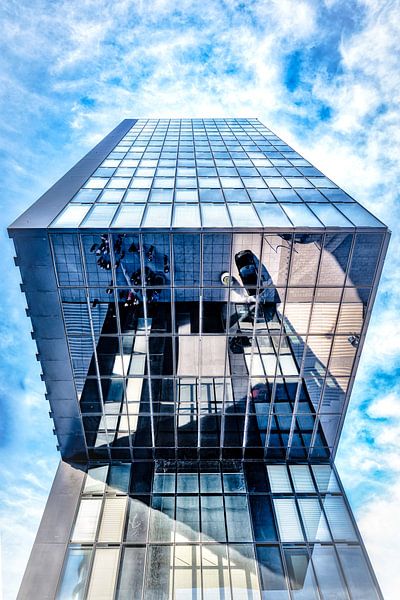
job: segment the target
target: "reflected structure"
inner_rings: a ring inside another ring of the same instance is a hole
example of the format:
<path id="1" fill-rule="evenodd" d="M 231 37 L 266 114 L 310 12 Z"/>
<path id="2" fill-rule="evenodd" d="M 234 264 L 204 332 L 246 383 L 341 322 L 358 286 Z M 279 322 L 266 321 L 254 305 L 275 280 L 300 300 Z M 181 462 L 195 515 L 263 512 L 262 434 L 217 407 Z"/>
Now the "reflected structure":
<path id="1" fill-rule="evenodd" d="M 334 458 L 389 239 L 386 227 L 256 119 L 125 120 L 10 227 L 27 301 L 62 460 L 18 598 L 27 598 L 45 552 L 52 556 L 51 574 L 41 588 L 48 598 L 144 598 L 372 599 L 382 597 L 332 462 Z M 69 506 L 56 541 L 49 532 L 54 511 L 68 499 Z"/>

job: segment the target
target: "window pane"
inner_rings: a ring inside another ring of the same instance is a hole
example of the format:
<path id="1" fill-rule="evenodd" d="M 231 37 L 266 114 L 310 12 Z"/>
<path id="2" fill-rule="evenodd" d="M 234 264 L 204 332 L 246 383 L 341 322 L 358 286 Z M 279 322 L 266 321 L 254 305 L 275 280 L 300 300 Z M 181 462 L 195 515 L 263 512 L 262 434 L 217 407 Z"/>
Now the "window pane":
<path id="1" fill-rule="evenodd" d="M 318 541 L 330 541 L 330 536 L 324 515 L 323 515 L 321 507 L 317 498 L 299 498 L 298 501 L 305 531 L 307 536 L 307 540 L 311 542 Z"/>
<path id="2" fill-rule="evenodd" d="M 57 594 L 57 600 L 83 600 L 90 562 L 91 552 L 92 552 L 91 548 L 70 548 L 67 553 L 65 565 L 60 588 Z"/>
<path id="3" fill-rule="evenodd" d="M 125 539 L 129 542 L 142 543 L 146 542 L 148 525 L 149 507 L 149 497 L 140 497 L 135 498 L 131 497 L 128 500 L 128 520 L 126 530 Z"/>
<path id="4" fill-rule="evenodd" d="M 260 542 L 269 541 L 277 541 L 277 536 L 271 503 L 270 497 L 266 495 L 250 495 L 249 498 L 255 540 Z"/>
<path id="5" fill-rule="evenodd" d="M 169 228 L 171 219 L 172 205 L 166 205 L 152 205 L 148 206 L 146 212 L 143 223 L 143 227 L 153 228 L 154 227 L 162 227 Z"/>
<path id="6" fill-rule="evenodd" d="M 116 210 L 116 205 L 95 205 L 91 211 L 82 224 L 81 227 L 87 228 L 92 227 L 108 227 Z"/>
<path id="7" fill-rule="evenodd" d="M 198 495 L 193 495 L 191 496 L 177 496 L 176 500 L 175 535 L 175 541 L 178 542 L 198 541 L 200 529 L 199 506 L 199 499 Z"/>
<path id="8" fill-rule="evenodd" d="M 232 585 L 232 595 L 235 600 L 255 600 L 259 598 L 259 586 L 255 563 L 253 545 L 228 545 Z"/>
<path id="9" fill-rule="evenodd" d="M 95 499 L 82 499 L 80 505 L 75 525 L 71 539 L 74 542 L 93 542 L 96 534 L 98 520 L 102 502 L 101 498 Z"/>
<path id="10" fill-rule="evenodd" d="M 327 203 L 325 204 L 312 204 L 312 210 L 323 224 L 326 226 L 347 227 L 352 227 L 352 223 L 345 218 L 332 204 Z"/>
<path id="11" fill-rule="evenodd" d="M 200 218 L 199 209 L 198 205 L 175 205 L 174 214 L 173 227 L 200 227 Z"/>
<path id="12" fill-rule="evenodd" d="M 233 496 L 225 495 L 225 505 L 228 536 L 228 540 L 231 542 L 247 541 L 248 542 L 252 541 L 252 536 L 248 505 L 246 496 Z"/>
<path id="13" fill-rule="evenodd" d="M 376 600 L 378 596 L 375 585 L 372 579 L 371 574 L 361 548 L 357 546 L 336 545 L 342 567 L 350 590 L 352 600 Z"/>
<path id="14" fill-rule="evenodd" d="M 229 577 L 228 562 L 226 550 L 226 545 L 214 544 L 212 545 L 202 545 L 202 565 L 203 587 L 203 600 L 231 600 Z"/>
<path id="15" fill-rule="evenodd" d="M 108 486 L 108 491 L 119 493 L 128 493 L 129 488 L 130 472 L 130 464 L 123 464 L 119 465 L 111 465 L 110 470 Z"/>
<path id="16" fill-rule="evenodd" d="M 268 475 L 270 483 L 271 491 L 274 493 L 292 493 L 292 490 L 286 466 L 284 465 L 268 465 L 267 467 Z"/>
<path id="17" fill-rule="evenodd" d="M 119 552 L 119 548 L 98 548 L 96 551 L 91 575 L 87 598 L 87 600 L 113 600 L 114 596 L 114 591 L 118 565 Z"/>
<path id="18" fill-rule="evenodd" d="M 172 558 L 173 546 L 149 546 L 148 551 L 144 593 L 143 597 L 147 600 L 169 600 L 172 589 L 172 578 L 170 574 L 172 564 Z"/>
<path id="19" fill-rule="evenodd" d="M 197 473 L 177 473 L 177 493 L 198 493 L 198 477 Z"/>
<path id="20" fill-rule="evenodd" d="M 283 542 L 292 542 L 303 541 L 303 536 L 297 511 L 294 499 L 274 499 L 273 501 L 277 519 L 280 536 Z"/>
<path id="21" fill-rule="evenodd" d="M 225 205 L 204 204 L 204 202 L 201 207 L 203 226 L 206 227 L 231 227 L 231 225 L 227 211 Z"/>
<path id="22" fill-rule="evenodd" d="M 52 223 L 51 227 L 57 227 L 61 228 L 66 227 L 78 227 L 81 222 L 91 208 L 91 205 L 70 205 L 66 207 L 66 208 L 56 220 Z"/>
<path id="23" fill-rule="evenodd" d="M 123 205 L 120 209 L 113 221 L 112 226 L 114 228 L 139 227 L 141 222 L 145 206 L 144 204 L 139 204 L 135 205 Z"/>
<path id="24" fill-rule="evenodd" d="M 175 473 L 155 473 L 153 481 L 153 493 L 162 493 L 166 494 L 175 492 Z"/>
<path id="25" fill-rule="evenodd" d="M 122 536 L 125 518 L 125 514 L 127 501 L 126 497 L 118 497 L 114 498 L 106 498 L 105 500 L 99 534 L 99 542 L 117 543 L 122 541 Z"/>
<path id="26" fill-rule="evenodd" d="M 150 528 L 149 535 L 150 541 L 171 542 L 173 541 L 174 520 L 174 497 L 170 496 L 154 496 L 152 502 L 152 507 L 150 515 Z"/>
<path id="27" fill-rule="evenodd" d="M 201 508 L 202 530 L 202 536 L 203 540 L 214 541 L 225 541 L 226 539 L 224 516 L 223 501 L 222 496 L 201 496 Z"/>
<path id="28" fill-rule="evenodd" d="M 262 589 L 262 598 L 266 600 L 288 600 L 288 593 L 279 548 L 274 546 L 257 546 L 256 551 L 260 574 Z"/>
<path id="29" fill-rule="evenodd" d="M 310 471 L 308 465 L 290 465 L 289 467 L 293 482 L 294 486 L 295 492 L 302 493 L 315 493 L 315 490 Z"/>
<path id="30" fill-rule="evenodd" d="M 361 227 L 384 227 L 384 225 L 364 208 L 358 204 L 354 203 L 355 204 L 340 204 L 340 211 L 355 225 Z"/>
<path id="31" fill-rule="evenodd" d="M 275 204 L 262 204 L 258 203 L 255 207 L 264 227 L 292 227 L 292 224 L 280 206 Z"/>
<path id="32" fill-rule="evenodd" d="M 324 493 L 331 492 L 329 493 L 341 492 L 335 475 L 330 465 L 312 465 L 312 468 L 319 492 Z"/>
<path id="33" fill-rule="evenodd" d="M 306 205 L 285 204 L 283 207 L 286 213 L 295 226 L 302 227 L 322 227 L 320 222 Z"/>
<path id="34" fill-rule="evenodd" d="M 120 570 L 120 574 L 116 598 L 119 600 L 141 600 L 144 570 L 145 564 L 145 547 L 127 547 L 124 551 L 122 562 Z"/>
<path id="35" fill-rule="evenodd" d="M 200 558 L 200 547 L 197 545 L 179 545 L 175 547 L 174 568 L 174 599 L 179 600 L 200 600 L 201 596 L 201 581 Z"/>
<path id="36" fill-rule="evenodd" d="M 232 221 L 234 227 L 253 227 L 261 227 L 261 224 L 255 211 L 252 205 L 248 204 L 244 205 L 236 204 L 228 204 L 230 214 Z"/>
<path id="37" fill-rule="evenodd" d="M 84 495 L 98 494 L 102 494 L 105 489 L 105 483 L 107 478 L 108 470 L 108 466 L 103 466 L 90 469 L 88 471 L 83 492 Z"/>
<path id="38" fill-rule="evenodd" d="M 316 584 L 312 569 L 311 562 L 305 549 L 289 549 L 284 551 L 292 594 L 294 600 L 316 600 L 318 599 Z"/>
<path id="39" fill-rule="evenodd" d="M 349 514 L 343 498 L 339 496 L 328 496 L 324 499 L 323 503 L 325 511 L 334 540 L 353 541 L 357 541 L 357 537 Z"/>
<path id="40" fill-rule="evenodd" d="M 345 586 L 340 572 L 336 555 L 332 546 L 323 546 L 315 545 L 312 554 L 312 558 L 319 587 L 324 600 L 347 600 L 348 596 L 346 592 Z"/>
<path id="41" fill-rule="evenodd" d="M 246 490 L 245 486 L 245 482 L 243 473 L 224 473 L 223 476 L 224 489 L 225 493 L 230 492 L 245 492 Z"/>
<path id="42" fill-rule="evenodd" d="M 221 477 L 219 473 L 200 473 L 200 488 L 202 493 L 208 492 L 209 493 L 216 493 L 221 494 L 222 492 Z"/>

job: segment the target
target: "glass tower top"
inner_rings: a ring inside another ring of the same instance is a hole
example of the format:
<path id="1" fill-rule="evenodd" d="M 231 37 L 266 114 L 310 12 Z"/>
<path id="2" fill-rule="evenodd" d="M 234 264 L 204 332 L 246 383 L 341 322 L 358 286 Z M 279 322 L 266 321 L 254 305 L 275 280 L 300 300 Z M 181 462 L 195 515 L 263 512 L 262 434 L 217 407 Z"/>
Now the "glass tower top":
<path id="1" fill-rule="evenodd" d="M 83 230 L 97 228 L 227 228 L 246 227 L 250 228 L 331 227 L 378 227 L 383 225 L 336 185 L 256 119 L 238 119 L 148 120 L 142 119 L 137 121 L 114 147 L 51 224 L 53 228 L 79 228 Z"/>

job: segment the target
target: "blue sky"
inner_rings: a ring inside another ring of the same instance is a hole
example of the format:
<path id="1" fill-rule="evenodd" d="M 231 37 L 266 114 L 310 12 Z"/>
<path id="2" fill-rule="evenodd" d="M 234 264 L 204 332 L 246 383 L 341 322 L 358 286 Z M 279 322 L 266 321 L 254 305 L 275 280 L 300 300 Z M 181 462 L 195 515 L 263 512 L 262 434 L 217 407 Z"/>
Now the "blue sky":
<path id="1" fill-rule="evenodd" d="M 400 515 L 400 393 L 398 376 L 400 364 L 399 238 L 399 176 L 400 12 L 400 0 L 256 0 L 244 2 L 233 0 L 122 0 L 115 2 L 100 0 L 23 0 L 2 3 L 0 50 L 1 167 L 2 189 L 0 246 L 3 290 L 0 317 L 1 362 L 0 367 L 0 527 L 2 543 L 4 600 L 14 599 L 59 458 L 45 401 L 28 320 L 24 315 L 25 301 L 19 290 L 19 274 L 12 261 L 13 250 L 4 228 L 124 117 L 147 117 L 256 116 L 352 195 L 377 214 L 394 232 L 337 459 L 337 463 L 386 598 L 397 599 L 400 579 L 398 568 Z"/>

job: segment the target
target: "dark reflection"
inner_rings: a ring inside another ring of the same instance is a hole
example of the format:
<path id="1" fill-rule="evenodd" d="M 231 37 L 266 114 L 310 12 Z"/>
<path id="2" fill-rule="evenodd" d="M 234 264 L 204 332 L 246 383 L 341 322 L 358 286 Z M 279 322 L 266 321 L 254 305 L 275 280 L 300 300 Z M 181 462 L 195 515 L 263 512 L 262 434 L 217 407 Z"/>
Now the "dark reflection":
<path id="1" fill-rule="evenodd" d="M 335 446 L 340 419 L 366 312 L 372 267 L 363 268 L 368 239 L 372 244 L 375 265 L 381 242 L 381 234 L 341 234 L 313 235 L 205 234 L 202 241 L 195 234 L 103 234 L 81 236 L 88 289 L 62 288 L 63 310 L 90 458 L 202 457 L 293 458 L 326 458 Z"/>

